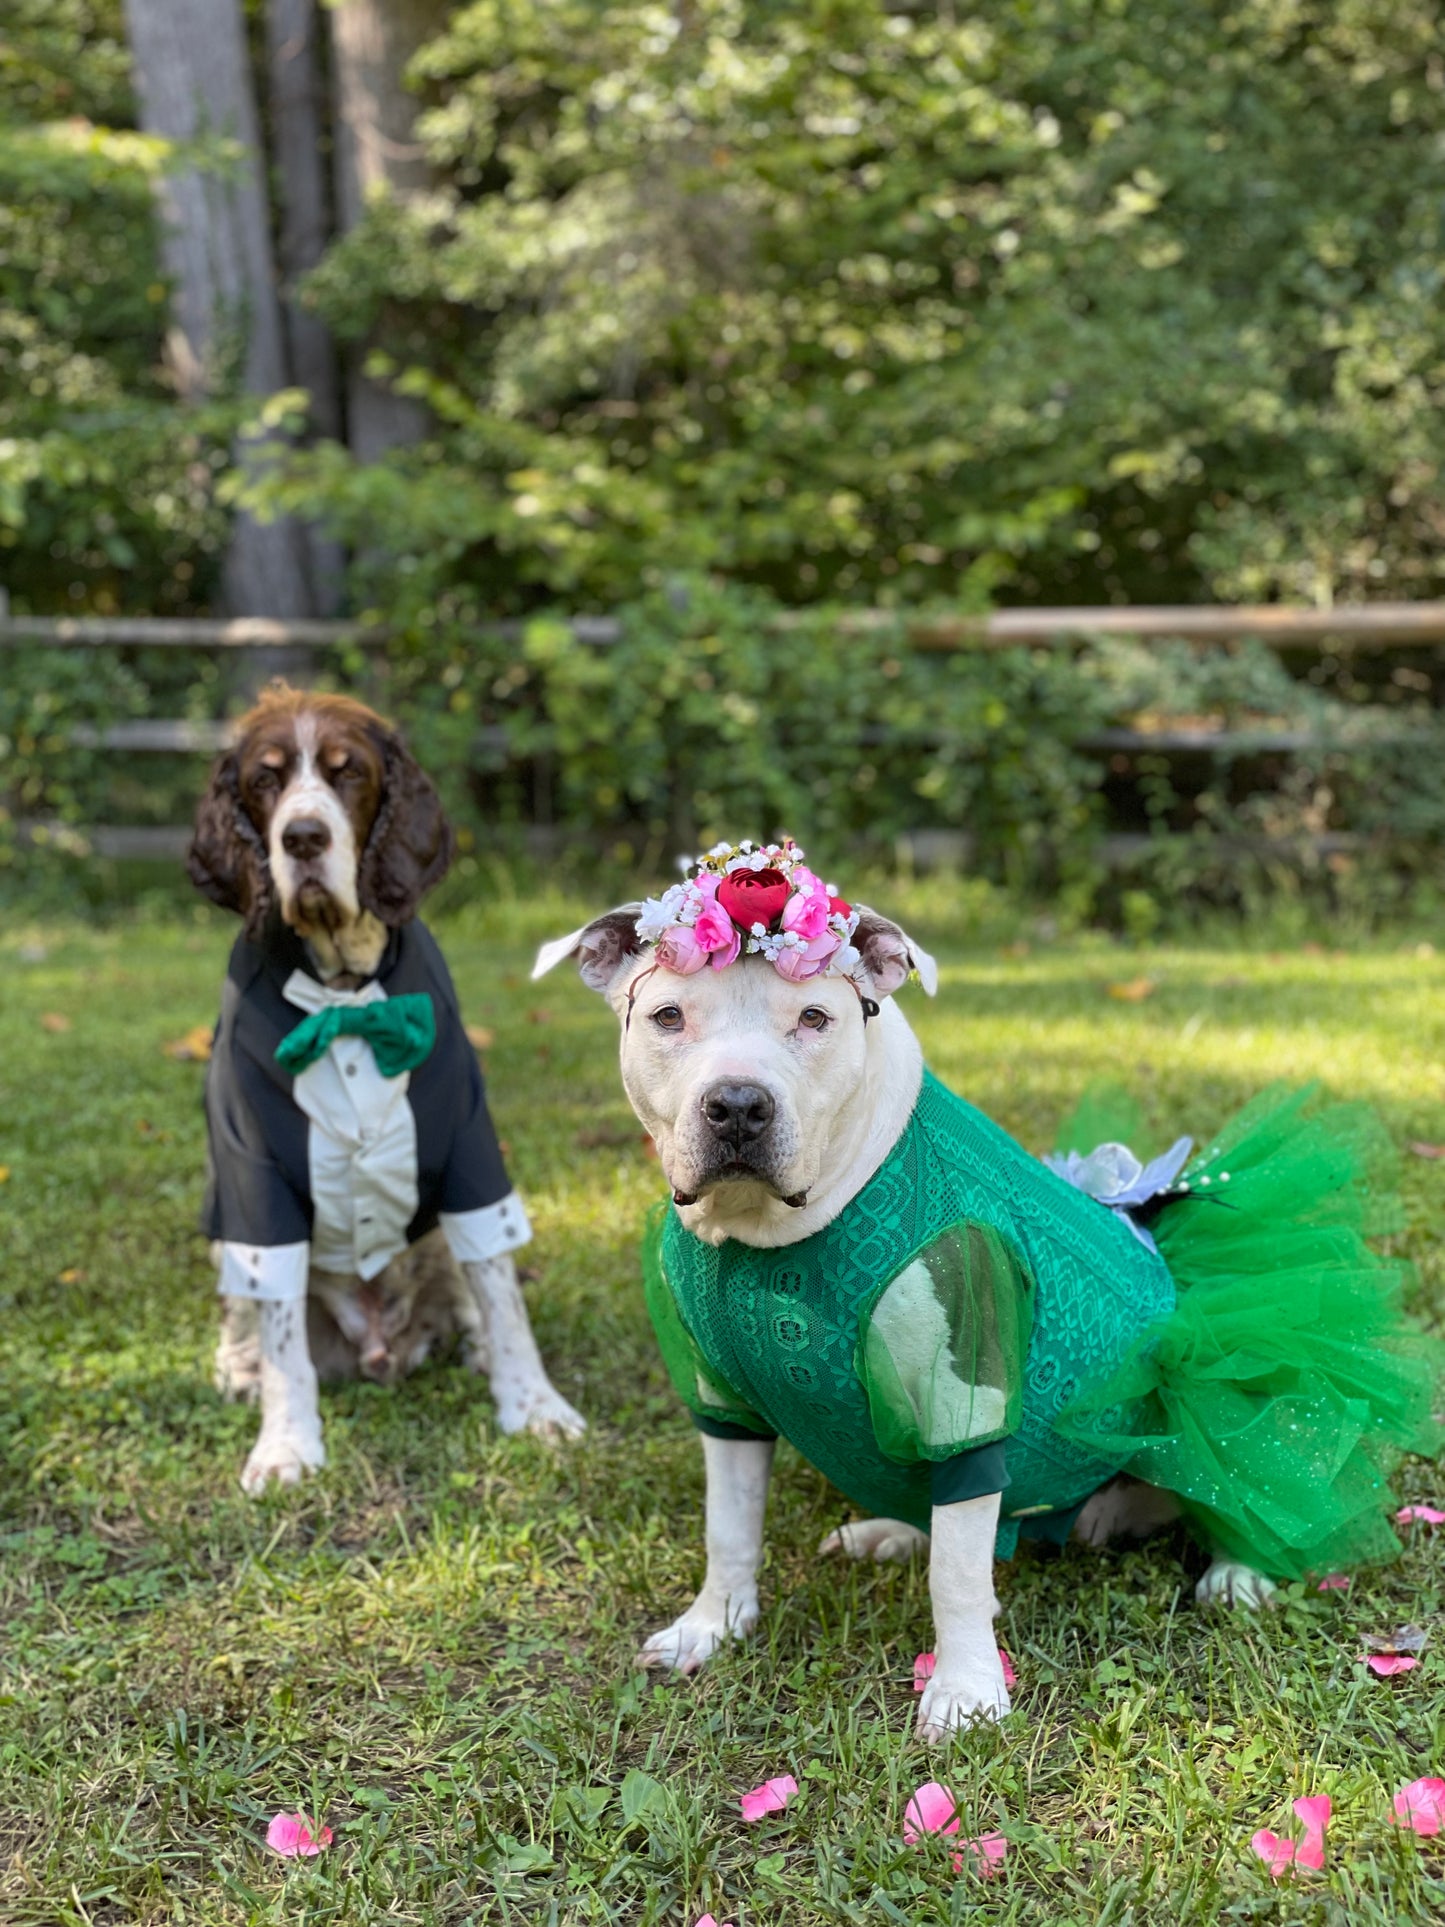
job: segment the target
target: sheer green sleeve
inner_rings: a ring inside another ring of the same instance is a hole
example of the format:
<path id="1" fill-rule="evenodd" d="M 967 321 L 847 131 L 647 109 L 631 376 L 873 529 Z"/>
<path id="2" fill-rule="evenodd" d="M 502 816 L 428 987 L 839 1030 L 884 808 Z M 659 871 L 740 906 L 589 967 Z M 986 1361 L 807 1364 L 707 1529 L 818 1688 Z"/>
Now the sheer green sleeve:
<path id="1" fill-rule="evenodd" d="M 967 1221 L 946 1231 L 892 1279 L 863 1311 L 855 1362 L 867 1396 L 874 1433 L 883 1455 L 900 1463 L 938 1462 L 1009 1436 L 1017 1428 L 1022 1408 L 1022 1377 L 1031 1326 L 1033 1281 L 1016 1252 L 993 1227 Z"/>
<path id="2" fill-rule="evenodd" d="M 774 1436 L 774 1429 L 745 1403 L 710 1367 L 686 1327 L 667 1277 L 662 1255 L 662 1228 L 667 1206 L 663 1204 L 651 1215 L 644 1238 L 642 1257 L 646 1304 L 668 1374 L 678 1396 L 704 1430 L 717 1426 L 759 1436 Z"/>

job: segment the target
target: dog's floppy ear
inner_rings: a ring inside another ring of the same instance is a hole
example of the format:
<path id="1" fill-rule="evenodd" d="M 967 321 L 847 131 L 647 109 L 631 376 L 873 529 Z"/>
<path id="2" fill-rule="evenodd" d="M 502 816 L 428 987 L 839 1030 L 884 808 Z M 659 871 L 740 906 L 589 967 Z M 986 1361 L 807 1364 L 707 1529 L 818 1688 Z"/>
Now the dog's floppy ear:
<path id="1" fill-rule="evenodd" d="M 394 731 L 384 730 L 379 739 L 384 764 L 379 807 L 358 866 L 357 887 L 359 905 L 389 927 L 400 926 L 413 918 L 423 895 L 445 876 L 455 853 L 455 837 L 434 786 Z"/>
<path id="2" fill-rule="evenodd" d="M 239 796 L 239 763 L 233 750 L 219 758 L 213 769 L 210 784 L 197 809 L 192 838 L 185 860 L 190 881 L 211 901 L 244 917 L 247 935 L 255 938 L 264 924 L 271 904 L 271 876 L 265 847 Z"/>
<path id="3" fill-rule="evenodd" d="M 531 976 L 536 981 L 566 959 L 577 956 L 580 976 L 590 988 L 605 993 L 622 966 L 641 949 L 635 926 L 643 907 L 640 901 L 616 907 L 566 936 L 545 944 L 540 948 Z"/>
<path id="4" fill-rule="evenodd" d="M 912 970 L 916 971 L 923 989 L 930 997 L 936 994 L 938 983 L 937 967 L 934 959 L 896 923 L 863 905 L 858 905 L 859 922 L 852 939 L 873 986 L 880 997 L 886 997 L 900 988 Z"/>

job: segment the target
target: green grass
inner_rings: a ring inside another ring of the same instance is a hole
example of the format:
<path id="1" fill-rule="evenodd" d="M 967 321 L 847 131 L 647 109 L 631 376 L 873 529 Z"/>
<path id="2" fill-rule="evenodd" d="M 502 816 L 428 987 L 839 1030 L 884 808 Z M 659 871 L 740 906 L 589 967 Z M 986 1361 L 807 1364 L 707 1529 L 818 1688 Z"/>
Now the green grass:
<path id="1" fill-rule="evenodd" d="M 775 1486 L 759 1634 L 694 1683 L 650 1683 L 628 1670 L 639 1636 L 680 1609 L 701 1574 L 699 1453 L 668 1392 L 640 1302 L 633 1246 L 660 1179 L 619 1092 L 611 1016 L 573 981 L 526 982 L 532 942 L 567 926 L 577 906 L 557 903 L 454 920 L 441 929 L 469 1018 L 497 1032 L 488 1065 L 494 1108 L 537 1228 L 532 1314 L 556 1380 L 592 1419 L 586 1444 L 566 1452 L 496 1436 L 484 1385 L 443 1364 L 390 1392 L 363 1386 L 323 1394 L 330 1467 L 304 1489 L 250 1503 L 235 1484 L 256 1420 L 212 1392 L 213 1286 L 196 1223 L 203 1159 L 199 1069 L 164 1057 L 164 1041 L 212 1015 L 230 931 L 219 919 L 115 931 L 7 926 L 0 945 L 0 1481 L 0 1921 L 693 1923 L 993 1922 L 1420 1921 L 1445 1916 L 1445 1843 L 1402 1838 L 1385 1821 L 1394 1788 L 1440 1768 L 1445 1646 L 1401 1680 L 1375 1681 L 1356 1661 L 1362 1635 L 1440 1612 L 1441 1552 L 1419 1529 L 1400 1564 L 1340 1594 L 1294 1597 L 1266 1620 L 1201 1615 L 1188 1602 L 1201 1559 L 1178 1537 L 1120 1556 L 1025 1554 L 1001 1573 L 1002 1634 L 1023 1679 L 1012 1718 L 933 1754 L 912 1740 L 911 1659 L 931 1641 L 923 1570 L 818 1567 L 812 1549 L 844 1509 L 820 1478 L 784 1450 Z M 942 995 L 908 1002 L 935 1069 L 1037 1149 L 1091 1077 L 1123 1076 L 1159 1130 L 1205 1130 L 1271 1076 L 1308 1077 L 1377 1101 L 1397 1139 L 1445 1140 L 1445 961 L 1397 938 L 1340 955 L 1226 939 L 1133 952 L 1085 937 L 1012 954 L 941 928 Z M 968 1833 L 1000 1827 L 1010 1839 L 1006 1876 L 986 1886 L 900 1839 L 912 1787 L 936 1775 L 962 1797 Z M 1334 1796 L 1326 1874 L 1275 1889 L 1245 1849 L 1256 1827 L 1289 1830 L 1292 1796 Z M 1436 1323 L 1444 1298 L 1445 1165 L 1407 1158 L 1410 1250 Z M 328 1854 L 288 1868 L 260 1844 L 271 1813 L 300 1805 L 337 1830 Z M 787 1813 L 744 1827 L 737 1792 L 791 1770 L 804 1791 Z M 1146 973 L 1160 986 L 1137 1005 L 1109 1000 L 1105 985 Z M 1412 1465 L 1409 1496 L 1436 1496 L 1431 1467 Z"/>

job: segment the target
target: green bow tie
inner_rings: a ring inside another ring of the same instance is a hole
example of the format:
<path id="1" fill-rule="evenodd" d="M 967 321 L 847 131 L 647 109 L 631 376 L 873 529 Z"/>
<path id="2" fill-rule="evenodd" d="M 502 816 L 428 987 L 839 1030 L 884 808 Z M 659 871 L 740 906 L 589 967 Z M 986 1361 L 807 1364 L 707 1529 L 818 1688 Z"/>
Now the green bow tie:
<path id="1" fill-rule="evenodd" d="M 389 1079 L 418 1066 L 429 1057 L 436 1040 L 435 1013 L 430 995 L 418 992 L 364 1005 L 333 1005 L 307 1016 L 276 1046 L 275 1060 L 295 1076 L 319 1060 L 339 1035 L 358 1035 L 371 1044 L 379 1071 Z"/>

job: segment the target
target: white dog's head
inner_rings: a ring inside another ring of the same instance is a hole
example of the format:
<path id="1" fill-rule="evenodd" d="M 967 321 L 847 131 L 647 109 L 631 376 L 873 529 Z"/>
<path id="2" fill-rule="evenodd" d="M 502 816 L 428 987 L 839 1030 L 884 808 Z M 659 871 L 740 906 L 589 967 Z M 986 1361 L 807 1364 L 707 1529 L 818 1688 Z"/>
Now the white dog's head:
<path id="1" fill-rule="evenodd" d="M 846 1199 L 833 1196 L 873 1137 L 886 1135 L 875 1168 L 905 1122 L 921 1078 L 921 1055 L 905 1020 L 887 1000 L 915 969 L 929 995 L 937 988 L 935 962 L 898 925 L 863 907 L 853 942 L 860 960 L 854 976 L 826 975 L 791 983 L 762 956 L 742 956 L 727 967 L 684 976 L 659 966 L 635 934 L 640 905 L 624 905 L 539 951 L 534 978 L 575 955 L 583 981 L 606 996 L 622 1022 L 621 1067 L 626 1094 L 657 1147 L 661 1164 L 689 1228 L 714 1241 L 730 1235 L 760 1245 L 792 1242 L 828 1220 Z"/>

